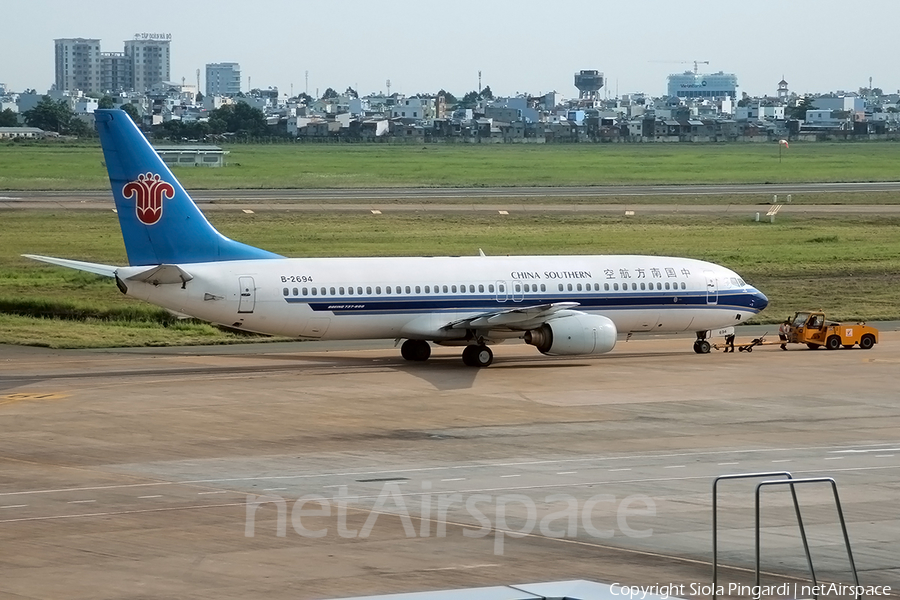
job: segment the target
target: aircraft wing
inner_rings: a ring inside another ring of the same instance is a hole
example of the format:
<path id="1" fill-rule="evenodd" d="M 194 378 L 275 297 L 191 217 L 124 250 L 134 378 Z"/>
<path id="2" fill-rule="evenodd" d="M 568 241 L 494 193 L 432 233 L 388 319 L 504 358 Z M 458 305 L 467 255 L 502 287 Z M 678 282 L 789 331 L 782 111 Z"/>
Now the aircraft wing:
<path id="1" fill-rule="evenodd" d="M 543 321 L 557 313 L 579 306 L 578 302 L 561 302 L 514 308 L 507 310 L 488 312 L 451 322 L 443 326 L 442 329 L 482 329 L 487 328 L 528 329 L 536 321 Z"/>
<path id="2" fill-rule="evenodd" d="M 42 256 L 38 255 L 23 254 L 22 256 L 31 259 L 56 265 L 92 273 L 108 277 L 115 277 L 118 267 L 107 265 L 66 259 Z"/>

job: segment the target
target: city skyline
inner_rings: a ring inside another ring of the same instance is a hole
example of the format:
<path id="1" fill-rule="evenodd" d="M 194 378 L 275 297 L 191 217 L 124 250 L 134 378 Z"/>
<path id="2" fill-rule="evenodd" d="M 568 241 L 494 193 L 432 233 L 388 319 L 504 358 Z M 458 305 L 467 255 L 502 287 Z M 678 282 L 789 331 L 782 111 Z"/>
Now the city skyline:
<path id="1" fill-rule="evenodd" d="M 137 33 L 171 33 L 171 80 L 195 85 L 200 68 L 200 92 L 205 90 L 205 64 L 235 61 L 241 65 L 242 89 L 277 87 L 282 94 L 306 92 L 305 73 L 309 72 L 308 94 L 319 95 L 329 86 L 340 92 L 350 86 L 361 94 L 389 91 L 413 94 L 444 89 L 459 96 L 477 88 L 479 79 L 497 95 L 556 91 L 566 97 L 577 96 L 572 75 L 582 69 L 598 69 L 607 76 L 602 97 L 641 92 L 654 96 L 665 95 L 667 75 L 693 69 L 693 61 L 710 61 L 699 65 L 700 72 L 735 73 L 742 91 L 752 95 L 774 95 L 782 75 L 798 94 L 851 91 L 870 84 L 890 93 L 900 89 L 900 81 L 890 55 L 891 26 L 900 15 L 900 2 L 877 0 L 866 5 L 866 13 L 853 13 L 867 42 L 860 45 L 855 34 L 836 35 L 839 28 L 847 29 L 845 3 L 825 0 L 791 13 L 784 3 L 767 0 L 745 5 L 688 0 L 677 3 L 647 0 L 637 9 L 622 10 L 619 3 L 574 0 L 557 9 L 531 0 L 508 4 L 462 0 L 450 6 L 418 6 L 412 11 L 374 10 L 372 4 L 353 0 L 325 13 L 313 3 L 272 0 L 264 12 L 248 10 L 245 4 L 224 0 L 213 7 L 194 5 L 180 7 L 177 18 L 165 13 L 136 16 L 112 0 L 97 0 L 89 11 L 58 0 L 38 0 L 6 8 L 7 21 L 18 26 L 4 33 L 6 51 L 0 57 L 0 81 L 16 92 L 30 87 L 44 93 L 54 81 L 54 38 L 100 38 L 103 51 L 115 51 Z"/>

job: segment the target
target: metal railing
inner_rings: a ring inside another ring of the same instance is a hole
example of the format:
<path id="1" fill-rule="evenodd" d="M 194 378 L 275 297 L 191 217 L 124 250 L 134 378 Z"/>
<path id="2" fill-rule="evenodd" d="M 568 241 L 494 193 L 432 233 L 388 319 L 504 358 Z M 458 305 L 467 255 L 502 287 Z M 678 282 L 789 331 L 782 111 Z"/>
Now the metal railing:
<path id="1" fill-rule="evenodd" d="M 718 483 L 722 480 L 776 477 L 785 477 L 785 479 L 763 481 L 757 484 L 755 491 L 755 585 L 760 587 L 761 573 L 761 527 L 760 504 L 761 490 L 765 487 L 788 485 L 790 489 L 796 518 L 812 580 L 814 597 L 818 599 L 818 585 L 796 491 L 795 485 L 822 483 L 830 483 L 849 561 L 855 584 L 856 600 L 861 600 L 861 595 L 858 574 L 852 554 L 850 542 L 835 480 L 829 477 L 794 479 L 791 473 L 786 471 L 766 472 L 723 475 L 715 478 L 712 488 L 712 540 L 713 558 L 712 599 L 717 599 L 718 568 Z"/>
<path id="2" fill-rule="evenodd" d="M 712 599 L 717 600 L 718 549 L 717 533 L 717 488 L 720 480 L 758 478 L 784 476 L 786 480 L 779 480 L 778 483 L 790 483 L 795 480 L 790 472 L 785 471 L 765 472 L 723 475 L 716 478 L 713 483 L 712 494 L 712 539 L 713 561 Z M 803 525 L 797 496 L 793 485 L 790 485 L 792 498 L 806 557 L 814 586 L 817 585 L 816 578 L 807 539 Z M 757 584 L 758 584 L 759 561 L 757 559 Z M 757 533 L 759 530 L 758 511 L 757 509 Z M 757 546 L 757 557 L 758 559 L 758 544 Z"/>
<path id="3" fill-rule="evenodd" d="M 763 481 L 756 486 L 755 499 L 755 544 L 756 548 L 755 585 L 760 586 L 760 567 L 761 539 L 760 516 L 760 495 L 763 487 L 782 485 L 786 484 L 790 485 L 794 500 L 798 518 L 798 524 L 804 539 L 804 544 L 811 571 L 812 571 L 812 563 L 808 548 L 796 498 L 795 485 L 821 483 L 830 483 L 849 561 L 855 584 L 855 600 L 861 600 L 861 594 L 858 575 L 852 553 L 850 542 L 835 480 L 829 477 L 818 477 L 815 478 Z M 818 598 L 817 583 L 813 574 L 813 584 L 816 591 L 813 597 Z"/>

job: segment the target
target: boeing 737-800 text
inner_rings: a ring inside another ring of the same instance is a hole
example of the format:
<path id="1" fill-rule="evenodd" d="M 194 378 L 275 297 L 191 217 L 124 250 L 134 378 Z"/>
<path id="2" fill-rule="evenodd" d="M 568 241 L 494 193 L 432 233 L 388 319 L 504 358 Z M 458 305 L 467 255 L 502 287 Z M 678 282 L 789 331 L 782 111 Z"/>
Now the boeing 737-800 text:
<path id="1" fill-rule="evenodd" d="M 466 365 L 484 367 L 494 360 L 490 345 L 509 339 L 521 339 L 548 355 L 590 355 L 612 351 L 618 335 L 642 332 L 696 332 L 695 352 L 709 353 L 708 331 L 741 323 L 765 308 L 769 300 L 734 272 L 716 264 L 688 258 L 620 255 L 423 257 L 395 258 L 287 258 L 225 238 L 210 224 L 127 114 L 120 110 L 96 110 L 95 117 L 130 266 L 116 266 L 30 255 L 34 259 L 115 278 L 121 292 L 180 313 L 218 324 L 261 333 L 305 339 L 402 339 L 401 354 L 410 361 L 429 359 L 432 343 L 464 347 L 462 355 Z"/>

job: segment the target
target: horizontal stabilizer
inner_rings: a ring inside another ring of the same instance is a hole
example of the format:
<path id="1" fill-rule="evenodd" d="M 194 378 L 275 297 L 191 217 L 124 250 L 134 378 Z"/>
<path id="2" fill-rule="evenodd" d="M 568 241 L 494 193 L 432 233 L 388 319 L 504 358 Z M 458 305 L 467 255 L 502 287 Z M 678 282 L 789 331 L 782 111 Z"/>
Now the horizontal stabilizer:
<path id="1" fill-rule="evenodd" d="M 92 273 L 108 277 L 115 277 L 118 267 L 94 263 L 58 258 L 27 254 L 21 256 L 31 259 L 56 265 L 83 271 Z"/>
<path id="2" fill-rule="evenodd" d="M 164 264 L 146 270 L 127 277 L 127 280 L 150 283 L 154 285 L 167 284 L 183 284 L 193 279 L 193 276 L 176 265 Z"/>
<path id="3" fill-rule="evenodd" d="M 560 302 L 518 308 L 501 311 L 496 311 L 482 314 L 452 322 L 444 326 L 444 329 L 458 329 L 504 327 L 517 328 L 514 326 L 546 318 L 560 311 L 572 309 L 580 305 L 576 302 Z"/>

